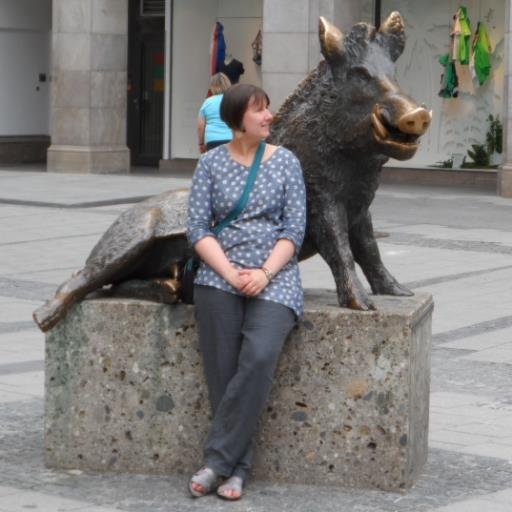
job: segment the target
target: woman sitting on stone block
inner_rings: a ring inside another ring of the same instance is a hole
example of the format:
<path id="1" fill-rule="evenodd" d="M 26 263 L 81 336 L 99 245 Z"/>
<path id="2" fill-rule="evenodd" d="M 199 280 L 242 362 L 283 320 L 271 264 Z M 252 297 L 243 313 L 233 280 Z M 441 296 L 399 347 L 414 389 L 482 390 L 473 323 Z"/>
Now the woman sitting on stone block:
<path id="1" fill-rule="evenodd" d="M 288 149 L 265 143 L 272 119 L 267 94 L 260 88 L 246 84 L 237 84 L 225 92 L 221 107 L 221 117 L 233 131 L 233 140 L 206 153 L 201 157 L 193 178 L 189 202 L 187 237 L 202 261 L 195 278 L 194 297 L 200 344 L 213 415 L 212 425 L 204 447 L 204 466 L 190 479 L 189 488 L 193 497 L 200 497 L 216 490 L 218 495 L 229 500 L 239 499 L 251 464 L 254 438 L 259 418 L 268 398 L 277 362 L 285 339 L 303 312 L 303 294 L 297 258 L 304 235 L 306 216 L 305 188 L 299 161 Z M 218 233 L 214 228 L 237 207 L 243 210 Z M 257 168 L 254 184 L 250 185 L 254 172 Z M 245 205 L 243 199 L 249 189 L 248 199 Z"/>

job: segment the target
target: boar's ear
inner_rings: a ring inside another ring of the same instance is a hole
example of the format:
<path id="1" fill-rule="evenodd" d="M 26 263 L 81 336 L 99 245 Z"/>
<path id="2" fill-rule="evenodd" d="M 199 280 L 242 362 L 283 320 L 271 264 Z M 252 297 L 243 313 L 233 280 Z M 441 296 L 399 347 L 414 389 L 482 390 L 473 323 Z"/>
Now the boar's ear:
<path id="1" fill-rule="evenodd" d="M 330 64 L 335 64 L 343 62 L 345 54 L 344 43 L 344 36 L 338 28 L 328 22 L 324 17 L 320 16 L 319 23 L 319 35 L 321 51 L 326 60 Z"/>
<path id="2" fill-rule="evenodd" d="M 389 52 L 390 56 L 393 61 L 396 61 L 403 51 L 405 46 L 405 33 L 404 22 L 399 12 L 395 11 L 394 10 L 382 24 L 378 32 L 383 36 L 384 43 Z"/>

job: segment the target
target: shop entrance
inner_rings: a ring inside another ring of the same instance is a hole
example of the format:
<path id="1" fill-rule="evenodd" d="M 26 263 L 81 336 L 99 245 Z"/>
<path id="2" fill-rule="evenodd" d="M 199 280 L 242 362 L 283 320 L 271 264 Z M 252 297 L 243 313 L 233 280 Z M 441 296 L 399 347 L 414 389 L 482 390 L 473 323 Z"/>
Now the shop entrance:
<path id="1" fill-rule="evenodd" d="M 164 0 L 129 0 L 129 10 L 128 97 L 128 128 L 127 139 L 131 154 L 132 165 L 157 166 L 162 157 L 163 137 L 164 89 L 164 35 L 165 31 Z"/>

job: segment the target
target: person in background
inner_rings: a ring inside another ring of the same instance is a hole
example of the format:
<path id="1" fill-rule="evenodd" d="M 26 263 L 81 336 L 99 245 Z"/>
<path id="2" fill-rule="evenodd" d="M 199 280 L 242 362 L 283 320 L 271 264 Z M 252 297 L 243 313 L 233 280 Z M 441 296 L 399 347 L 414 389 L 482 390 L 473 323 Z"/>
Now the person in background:
<path id="1" fill-rule="evenodd" d="M 219 63 L 217 67 L 217 71 L 225 74 L 233 85 L 238 83 L 241 75 L 244 74 L 245 70 L 242 62 L 232 57 L 232 55 L 228 53 L 225 58 L 224 61 Z"/>
<path id="2" fill-rule="evenodd" d="M 303 311 L 303 293 L 297 258 L 304 236 L 306 217 L 305 187 L 300 164 L 297 158 L 286 148 L 263 143 L 269 135 L 272 116 L 268 108 L 269 98 L 261 88 L 247 84 L 236 84 L 226 91 L 221 107 L 221 116 L 234 132 L 233 140 L 206 153 L 200 159 L 193 178 L 189 201 L 187 231 L 189 241 L 202 261 L 195 279 L 194 298 L 200 345 L 213 415 L 212 425 L 204 447 L 203 467 L 190 479 L 189 488 L 192 496 L 199 497 L 215 491 L 224 499 L 235 500 L 240 498 L 251 465 L 255 435 L 259 417 L 267 401 L 279 355 L 286 338 Z M 211 227 L 226 218 L 241 196 L 256 153 L 263 155 L 249 199 L 241 213 L 216 236 Z"/>
<path id="3" fill-rule="evenodd" d="M 209 150 L 220 145 L 231 141 L 233 137 L 232 131 L 220 117 L 220 107 L 223 97 L 223 93 L 232 85 L 229 79 L 224 73 L 217 73 L 210 78 L 209 90 L 212 95 L 204 101 L 199 111 L 198 124 L 198 142 L 200 153 L 204 153 Z"/>

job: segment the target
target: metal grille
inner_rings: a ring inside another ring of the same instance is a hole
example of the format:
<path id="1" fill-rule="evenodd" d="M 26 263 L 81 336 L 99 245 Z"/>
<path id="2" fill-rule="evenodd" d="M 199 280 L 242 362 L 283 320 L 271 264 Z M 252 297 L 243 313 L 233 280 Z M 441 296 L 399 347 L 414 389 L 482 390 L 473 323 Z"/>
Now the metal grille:
<path id="1" fill-rule="evenodd" d="M 148 17 L 161 17 L 165 16 L 165 0 L 141 0 L 141 16 Z"/>

